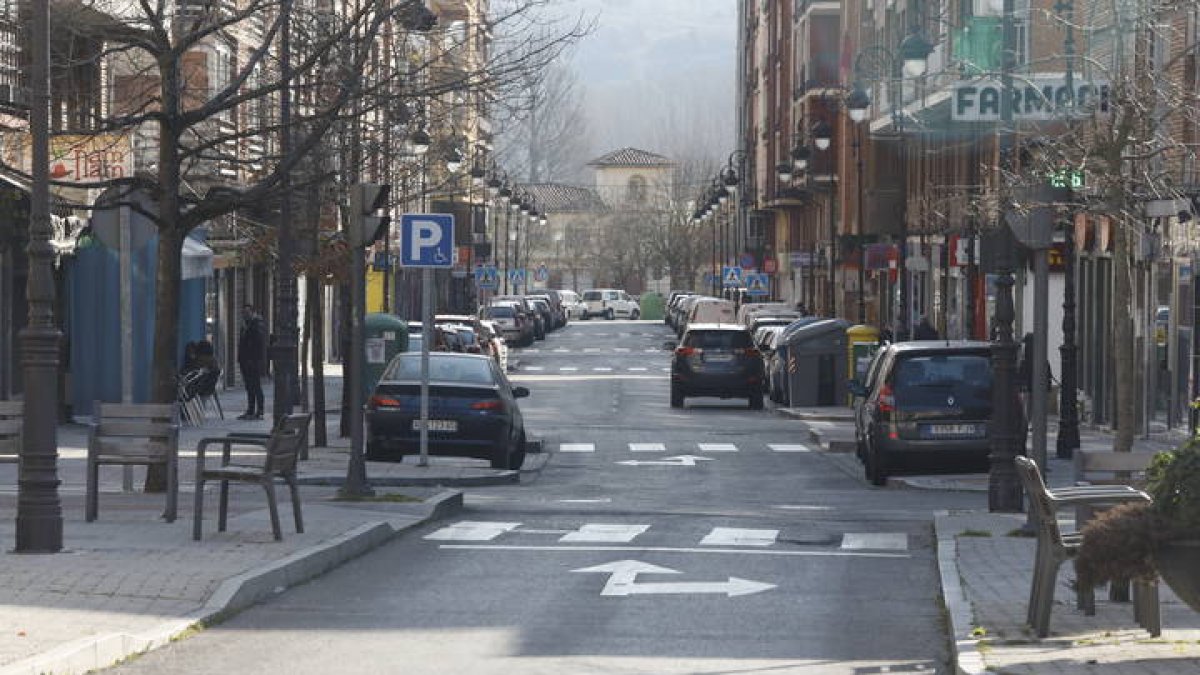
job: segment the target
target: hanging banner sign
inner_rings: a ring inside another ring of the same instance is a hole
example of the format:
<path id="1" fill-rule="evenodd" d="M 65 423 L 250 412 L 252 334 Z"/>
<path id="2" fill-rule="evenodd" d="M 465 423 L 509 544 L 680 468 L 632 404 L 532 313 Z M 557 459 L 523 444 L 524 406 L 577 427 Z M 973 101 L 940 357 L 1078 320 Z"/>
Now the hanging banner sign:
<path id="1" fill-rule="evenodd" d="M 1045 121 L 1090 115 L 1094 113 L 1107 114 L 1110 109 L 1110 84 L 1104 80 L 1087 81 L 1077 77 L 1070 88 L 1066 87 L 1065 76 L 1032 74 L 1013 79 L 1011 91 L 1013 121 Z M 951 116 L 953 121 L 974 122 L 992 122 L 1001 120 L 1001 104 L 1004 87 L 998 79 L 987 79 L 955 82 L 953 92 Z"/>

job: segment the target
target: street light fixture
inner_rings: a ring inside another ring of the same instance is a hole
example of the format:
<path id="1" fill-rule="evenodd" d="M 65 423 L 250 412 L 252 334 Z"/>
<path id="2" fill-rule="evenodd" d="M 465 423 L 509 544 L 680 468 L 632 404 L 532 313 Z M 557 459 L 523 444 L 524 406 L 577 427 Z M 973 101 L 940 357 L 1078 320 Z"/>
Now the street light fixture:
<path id="1" fill-rule="evenodd" d="M 782 162 L 777 165 L 776 169 L 779 180 L 783 183 L 790 183 L 793 178 L 792 166 L 784 162 Z"/>
<path id="2" fill-rule="evenodd" d="M 833 131 L 829 124 L 822 120 L 816 123 L 812 129 L 812 133 L 814 144 L 818 149 L 823 151 L 828 149 L 831 145 Z"/>
<path id="3" fill-rule="evenodd" d="M 855 84 L 852 90 L 846 99 L 846 105 L 850 119 L 856 123 L 860 123 L 866 120 L 871 102 L 868 94 L 860 85 Z"/>
<path id="4" fill-rule="evenodd" d="M 899 47 L 899 55 L 903 62 L 902 71 L 907 77 L 913 78 L 922 76 L 926 73 L 928 56 L 933 52 L 933 46 L 918 32 L 914 31 L 904 38 Z"/>
<path id="5" fill-rule="evenodd" d="M 410 148 L 414 155 L 421 156 L 425 155 L 429 150 L 431 143 L 431 139 L 428 133 L 423 129 L 419 129 L 414 132 L 410 138 Z"/>
<path id="6" fill-rule="evenodd" d="M 454 174 L 458 172 L 462 165 L 462 153 L 456 148 L 451 148 L 446 161 L 446 167 L 449 173 Z"/>
<path id="7" fill-rule="evenodd" d="M 796 144 L 791 151 L 792 164 L 795 172 L 801 172 L 807 169 L 811 153 L 810 149 L 806 145 Z"/>

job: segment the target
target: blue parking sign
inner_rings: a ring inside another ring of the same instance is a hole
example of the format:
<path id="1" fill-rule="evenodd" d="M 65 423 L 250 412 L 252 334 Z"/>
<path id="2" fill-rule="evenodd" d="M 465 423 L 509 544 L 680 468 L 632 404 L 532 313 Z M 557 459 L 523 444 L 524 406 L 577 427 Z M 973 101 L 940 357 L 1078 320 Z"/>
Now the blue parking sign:
<path id="1" fill-rule="evenodd" d="M 449 214 L 406 214 L 401 217 L 400 240 L 400 265 L 406 267 L 449 268 L 453 266 L 454 250 L 454 216 Z"/>

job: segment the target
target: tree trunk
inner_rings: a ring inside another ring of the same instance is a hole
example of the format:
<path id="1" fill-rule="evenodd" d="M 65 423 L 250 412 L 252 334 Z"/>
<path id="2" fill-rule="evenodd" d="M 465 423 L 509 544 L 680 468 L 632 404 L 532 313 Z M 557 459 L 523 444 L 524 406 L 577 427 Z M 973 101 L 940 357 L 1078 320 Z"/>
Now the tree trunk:
<path id="1" fill-rule="evenodd" d="M 349 410 L 350 398 L 349 389 L 351 377 L 350 369 L 351 337 L 350 332 L 351 318 L 351 297 L 349 283 L 343 283 L 339 290 L 339 298 L 338 309 L 340 317 L 339 326 L 339 338 L 343 367 L 342 388 L 342 398 L 340 408 L 339 437 L 346 438 L 350 436 L 350 414 Z"/>
<path id="2" fill-rule="evenodd" d="M 1131 263 L 1132 224 L 1123 218 L 1113 226 L 1114 247 L 1113 254 L 1113 306 L 1115 381 L 1115 405 L 1113 450 L 1117 452 L 1128 452 L 1132 449 L 1136 423 L 1136 382 L 1135 365 L 1136 361 L 1133 325 L 1133 267 Z M 1119 208 L 1109 211 L 1118 214 L 1122 212 Z"/>

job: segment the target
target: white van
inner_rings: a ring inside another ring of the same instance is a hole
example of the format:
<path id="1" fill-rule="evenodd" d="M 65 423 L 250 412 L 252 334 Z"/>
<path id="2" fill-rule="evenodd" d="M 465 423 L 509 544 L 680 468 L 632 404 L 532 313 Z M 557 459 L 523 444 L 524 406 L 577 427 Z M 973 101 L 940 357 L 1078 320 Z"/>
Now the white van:
<path id="1" fill-rule="evenodd" d="M 640 308 L 638 302 L 630 297 L 625 291 L 614 289 L 590 289 L 583 293 L 582 300 L 585 306 L 584 319 L 599 316 L 609 320 L 619 317 L 637 320 L 640 316 Z"/>
<path id="2" fill-rule="evenodd" d="M 690 308 L 687 323 L 736 324 L 736 307 L 732 301 L 716 298 L 703 298 L 696 301 Z"/>

